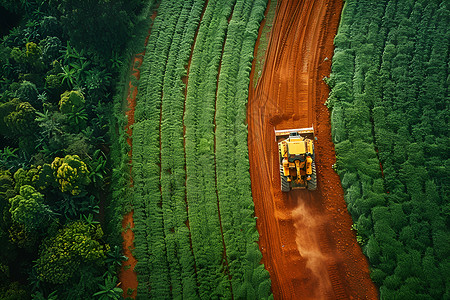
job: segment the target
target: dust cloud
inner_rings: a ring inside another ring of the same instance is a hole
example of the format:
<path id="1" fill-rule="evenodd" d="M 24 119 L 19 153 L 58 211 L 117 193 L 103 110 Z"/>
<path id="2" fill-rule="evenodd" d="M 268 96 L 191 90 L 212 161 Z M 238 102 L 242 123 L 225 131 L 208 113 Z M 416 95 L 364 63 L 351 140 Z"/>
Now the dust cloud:
<path id="1" fill-rule="evenodd" d="M 325 217 L 319 215 L 306 205 L 306 201 L 299 201 L 298 205 L 292 212 L 292 217 L 294 221 L 294 226 L 296 234 L 296 238 L 295 239 L 298 251 L 302 258 L 306 260 L 306 268 L 308 268 L 316 278 L 318 284 L 319 284 L 313 294 L 319 299 L 327 299 L 326 294 L 332 292 L 332 286 L 327 273 L 327 263 L 330 259 L 330 254 L 323 249 L 324 242 L 321 241 L 324 237 L 319 236 L 325 223 Z"/>

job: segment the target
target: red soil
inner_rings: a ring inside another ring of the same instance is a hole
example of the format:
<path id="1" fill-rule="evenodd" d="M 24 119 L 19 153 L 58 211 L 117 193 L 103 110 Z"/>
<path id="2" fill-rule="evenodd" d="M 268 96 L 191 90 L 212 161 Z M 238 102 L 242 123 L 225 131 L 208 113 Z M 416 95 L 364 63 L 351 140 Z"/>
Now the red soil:
<path id="1" fill-rule="evenodd" d="M 124 255 L 128 257 L 128 260 L 123 262 L 119 274 L 119 280 L 120 280 L 124 298 L 130 297 L 135 300 L 137 293 L 137 288 L 138 284 L 136 271 L 134 271 L 137 261 L 131 252 L 135 249 L 134 242 L 134 234 L 133 230 L 134 226 L 133 215 L 134 211 L 133 210 L 123 216 L 122 224 L 123 232 L 122 230 L 123 246 L 122 244 Z M 131 172 L 132 144 L 132 126 L 135 121 L 134 116 L 138 91 L 137 87 L 133 85 L 131 79 L 128 84 L 127 101 L 127 109 L 126 113 L 127 119 L 127 125 L 124 127 L 128 136 L 127 141 L 130 147 L 130 151 L 128 153 L 130 160 L 130 174 Z M 136 54 L 133 59 L 130 74 L 135 77 L 136 81 L 140 79 L 140 68 L 143 62 L 145 51 L 144 52 Z M 145 40 L 145 47 L 147 45 L 150 34 L 150 29 Z M 151 17 L 152 21 L 156 16 L 156 10 Z M 132 294 L 127 294 L 129 288 L 133 290 Z M 134 186 L 132 177 L 130 181 L 130 186 Z"/>
<path id="2" fill-rule="evenodd" d="M 121 283 L 121 287 L 124 291 L 123 296 L 124 298 L 129 297 L 135 299 L 137 294 L 137 286 L 138 284 L 136 272 L 134 270 L 137 261 L 131 252 L 134 250 L 134 234 L 133 230 L 134 226 L 133 215 L 133 211 L 131 211 L 124 216 L 122 222 L 122 227 L 123 249 L 124 255 L 128 257 L 127 261 L 123 262 L 119 275 L 119 279 Z M 130 146 L 130 150 L 128 153 L 131 163 L 132 151 L 132 129 L 131 127 L 134 123 L 134 115 L 136 104 L 136 98 L 138 91 L 136 86 L 134 86 L 130 80 L 127 99 L 127 109 L 126 113 L 127 119 L 127 125 L 125 129 L 128 135 L 127 142 Z M 140 78 L 140 72 L 139 67 L 142 65 L 144 53 L 139 53 L 133 58 L 132 71 L 131 75 L 135 77 L 138 81 Z M 130 295 L 127 294 L 128 289 L 133 289 L 133 293 Z M 130 185 L 132 186 L 133 182 L 131 177 Z M 130 174 L 131 172 L 131 165 L 130 163 Z"/>
<path id="3" fill-rule="evenodd" d="M 134 232 L 132 231 L 134 227 L 133 216 L 133 210 L 124 216 L 122 222 L 122 226 L 125 230 L 121 233 L 124 241 L 123 246 L 124 255 L 128 257 L 127 261 L 123 262 L 122 267 L 119 274 L 119 279 L 121 283 L 121 287 L 123 290 L 123 298 L 130 297 L 135 299 L 137 293 L 136 289 L 138 284 L 136 272 L 134 270 L 137 261 L 132 254 L 132 250 L 134 250 Z M 132 295 L 128 295 L 127 292 L 128 288 L 133 289 Z"/>
<path id="4" fill-rule="evenodd" d="M 335 161 L 334 145 L 331 141 L 329 111 L 323 104 L 328 97 L 329 89 L 322 79 L 330 73 L 334 37 L 337 31 L 342 4 L 342 0 L 300 1 L 280 1 L 269 47 L 267 51 L 263 73 L 255 91 L 251 82 L 248 109 L 250 170 L 258 231 L 260 235 L 259 245 L 263 255 L 263 262 L 270 273 L 275 299 L 378 299 L 377 291 L 369 276 L 369 265 L 356 240 L 355 233 L 351 230 L 352 220 L 347 210 L 339 178 L 332 168 Z M 286 193 L 280 192 L 280 181 L 277 145 L 275 141 L 274 129 L 307 127 L 314 126 L 317 139 L 315 143 L 318 186 L 317 191 L 297 190 Z"/>

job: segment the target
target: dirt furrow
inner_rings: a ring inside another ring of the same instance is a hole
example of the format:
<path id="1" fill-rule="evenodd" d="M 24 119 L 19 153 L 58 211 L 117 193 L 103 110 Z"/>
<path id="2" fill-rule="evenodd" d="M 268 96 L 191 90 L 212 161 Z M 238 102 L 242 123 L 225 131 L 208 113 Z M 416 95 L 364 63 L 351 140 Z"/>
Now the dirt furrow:
<path id="1" fill-rule="evenodd" d="M 137 286 L 138 284 L 136 272 L 134 270 L 137 261 L 132 252 L 134 249 L 134 234 L 133 230 L 134 226 L 133 215 L 133 210 L 123 216 L 122 227 L 125 230 L 122 232 L 123 244 L 123 249 L 124 255 L 129 259 L 123 263 L 119 275 L 121 286 L 124 292 L 123 297 L 130 296 L 135 300 Z M 127 142 L 130 146 L 128 154 L 130 158 L 130 175 L 131 173 L 132 141 L 132 126 L 134 123 L 134 112 L 136 105 L 137 87 L 133 85 L 130 80 L 128 88 L 127 105 L 127 110 L 126 114 L 127 118 L 127 125 L 125 129 L 128 135 Z M 136 80 L 140 80 L 140 72 L 139 68 L 142 64 L 143 58 L 145 52 L 134 55 L 132 63 L 132 76 L 134 76 Z M 134 290 L 131 296 L 127 294 L 128 289 Z M 133 181 L 130 176 L 130 186 L 133 187 Z"/>
<path id="2" fill-rule="evenodd" d="M 133 230 L 134 226 L 133 216 L 134 212 L 133 210 L 123 216 L 122 223 L 123 252 L 126 257 L 128 257 L 128 260 L 123 262 L 118 276 L 123 290 L 123 298 L 130 297 L 135 300 L 137 294 L 137 286 L 138 284 L 136 271 L 134 271 L 137 261 L 132 252 L 135 248 L 134 241 L 134 234 Z M 132 126 L 134 123 L 134 115 L 136 104 L 136 99 L 138 91 L 137 86 L 132 85 L 132 79 L 129 80 L 126 102 L 126 109 L 127 123 L 125 130 L 128 136 L 127 142 L 130 147 L 128 154 L 130 158 L 130 173 L 131 175 L 132 139 Z M 142 64 L 145 53 L 145 49 L 143 52 L 136 54 L 133 58 L 130 72 L 130 76 L 133 76 L 138 82 L 140 78 L 140 68 Z M 144 43 L 145 48 L 147 46 L 149 37 L 152 29 L 150 28 Z M 150 17 L 150 19 L 154 20 L 156 16 L 156 9 Z M 130 186 L 133 187 L 133 179 L 130 175 Z M 128 292 L 129 290 L 133 292 L 130 295 Z"/>

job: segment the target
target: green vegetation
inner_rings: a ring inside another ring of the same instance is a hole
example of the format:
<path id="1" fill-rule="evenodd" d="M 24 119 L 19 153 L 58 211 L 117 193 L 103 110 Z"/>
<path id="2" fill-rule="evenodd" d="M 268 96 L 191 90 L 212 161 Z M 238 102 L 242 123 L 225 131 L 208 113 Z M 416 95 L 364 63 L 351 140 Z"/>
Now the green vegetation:
<path id="1" fill-rule="evenodd" d="M 0 239 L 2 246 L 0 253 L 0 299 L 89 299 L 107 297 L 118 299 L 120 294 L 116 275 L 123 257 L 119 257 L 119 264 L 111 258 L 119 256 L 109 248 L 120 249 L 119 229 L 105 226 L 114 215 L 99 213 L 109 202 L 107 197 L 111 175 L 108 129 L 112 98 L 122 68 L 124 50 L 135 31 L 133 27 L 143 19 L 135 14 L 148 13 L 145 1 L 43 1 L 4 1 L 0 2 L 0 19 L 12 21 L 7 30 L 2 24 L 0 48 Z"/>
<path id="2" fill-rule="evenodd" d="M 371 264 L 371 277 L 380 289 L 380 298 L 385 299 L 446 299 L 450 297 L 449 291 L 450 243 L 448 205 L 449 174 L 448 137 L 449 87 L 449 9 L 447 1 L 419 1 L 392 0 L 388 1 L 346 1 L 338 33 L 335 39 L 336 46 L 331 75 L 327 81 L 332 89 L 327 104 L 331 110 L 332 137 L 336 147 L 337 159 L 337 171 L 341 178 L 348 207 L 356 226 L 360 243 Z"/>
<path id="3" fill-rule="evenodd" d="M 184 121 L 186 128 L 185 140 L 186 162 L 186 183 L 188 212 L 193 251 L 198 272 L 197 277 L 199 284 L 199 295 L 203 299 L 209 296 L 231 298 L 232 286 L 227 274 L 229 273 L 229 264 L 225 259 L 224 254 L 226 250 L 222 237 L 219 209 L 218 205 L 215 166 L 215 152 L 214 119 L 216 104 L 216 93 L 219 70 L 229 18 L 233 9 L 233 1 L 209 1 L 201 23 L 193 51 L 189 74 L 189 80 L 186 95 L 186 109 Z"/>
<path id="4" fill-rule="evenodd" d="M 256 50 L 255 65 L 254 75 L 253 82 L 254 87 L 256 87 L 258 83 L 259 78 L 261 77 L 264 66 L 266 53 L 269 43 L 272 27 L 274 23 L 275 19 L 276 11 L 278 5 L 277 0 L 270 0 L 268 4 L 263 27 L 261 31 L 261 35 L 259 40 L 259 44 Z"/>
<path id="5" fill-rule="evenodd" d="M 154 22 L 141 72 L 133 132 L 133 200 L 136 249 L 134 253 L 138 260 L 135 270 L 138 272 L 138 295 L 143 298 L 153 297 L 170 298 L 171 293 L 170 288 L 172 284 L 172 295 L 196 295 L 196 287 L 194 270 L 189 241 L 189 234 L 185 224 L 186 207 L 184 197 L 184 166 L 182 114 L 184 97 L 181 78 L 184 74 L 190 51 L 203 7 L 203 1 L 187 2 L 177 2 L 165 1 L 160 4 L 157 17 Z M 160 130 L 167 136 L 160 139 Z M 163 114 L 166 121 L 159 124 Z M 164 174 L 160 171 L 164 168 Z M 170 168 L 175 169 L 171 173 Z"/>
<path id="6" fill-rule="evenodd" d="M 124 291 L 118 284 L 117 272 L 125 258 L 122 254 L 121 222 L 124 214 L 133 209 L 138 281 L 137 293 L 140 299 L 201 298 L 271 299 L 270 278 L 261 262 L 250 184 L 246 126 L 245 122 L 250 70 L 256 40 L 267 0 L 113 1 L 16 1 L 6 0 L 1 3 L 0 15 L 9 10 L 16 16 L 18 25 L 3 36 L 0 46 L 0 202 L 1 215 L 0 236 L 3 246 L 0 252 L 0 299 L 119 299 Z M 132 158 L 128 143 L 126 99 L 137 87 L 139 91 L 132 129 Z M 137 52 L 145 56 L 142 65 L 127 66 Z M 155 8 L 158 14 L 154 21 L 149 18 Z M 146 47 L 144 41 L 151 26 L 151 32 Z"/>
<path id="7" fill-rule="evenodd" d="M 54 176 L 59 185 L 61 192 L 68 192 L 73 195 L 78 195 L 90 182 L 89 175 L 89 171 L 87 165 L 76 155 L 67 155 L 63 158 L 56 157 L 54 161 L 52 162 L 51 167 L 54 173 Z"/>
<path id="8" fill-rule="evenodd" d="M 116 188 L 110 190 L 110 194 L 111 200 L 105 210 L 106 218 L 110 221 L 105 225 L 106 231 L 110 233 L 109 237 L 112 243 L 119 245 L 123 240 L 121 234 L 122 230 L 122 220 L 124 215 L 132 210 L 133 197 L 132 196 L 132 190 L 133 180 L 130 173 L 131 167 L 131 162 L 129 154 L 130 148 L 127 139 L 130 137 L 126 131 L 122 129 L 127 127 L 128 123 L 127 117 L 125 113 L 128 109 L 127 99 L 130 93 L 137 89 L 138 81 L 135 71 L 141 69 L 141 65 L 135 65 L 131 66 L 132 71 L 130 75 L 130 67 L 136 54 L 143 55 L 146 48 L 145 44 L 149 31 L 153 23 L 149 17 L 157 5 L 159 1 L 149 0 L 139 16 L 135 21 L 134 37 L 128 44 L 123 54 L 123 61 L 130 63 L 122 65 L 115 89 L 116 92 L 113 98 L 114 106 L 112 112 L 112 116 L 108 119 L 109 123 L 109 133 L 111 144 L 109 157 L 112 168 L 111 172 L 110 185 Z"/>
<path id="9" fill-rule="evenodd" d="M 187 217 L 185 178 L 186 178 L 183 135 L 184 92 L 185 86 L 181 79 L 185 74 L 195 34 L 205 2 L 203 1 L 185 2 L 175 26 L 175 30 L 171 40 L 170 50 L 168 54 L 162 92 L 161 123 L 160 129 L 161 139 L 161 185 L 162 207 L 167 258 L 170 274 L 170 280 L 172 291 L 172 295 L 181 296 L 188 298 L 198 294 L 195 276 L 195 264 L 190 245 L 190 234 L 186 223 Z"/>
<path id="10" fill-rule="evenodd" d="M 264 14 L 266 1 L 254 1 L 253 5 L 249 5 L 246 1 L 236 1 L 228 28 L 222 58 L 217 91 L 215 122 L 216 127 L 215 134 L 216 179 L 223 235 L 234 295 L 240 299 L 266 299 L 271 295 L 269 274 L 260 263 L 262 256 L 256 243 L 259 237 L 256 228 L 256 221 L 254 215 L 254 206 L 251 192 L 247 141 L 246 108 L 250 80 L 249 76 L 252 64 L 254 49 L 260 24 Z"/>
<path id="11" fill-rule="evenodd" d="M 41 227 L 48 225 L 54 213 L 43 202 L 44 196 L 35 190 L 32 186 L 25 185 L 21 186 L 19 195 L 17 195 L 9 199 L 10 207 L 9 211 L 11 214 L 11 218 L 13 222 L 23 225 L 25 230 L 31 233 L 37 230 L 41 229 Z"/>
<path id="12" fill-rule="evenodd" d="M 138 261 L 135 269 L 138 275 L 138 298 L 224 298 L 265 299 L 271 296 L 269 274 L 260 263 L 261 257 L 257 243 L 258 237 L 251 198 L 247 151 L 247 135 L 245 127 L 245 110 L 253 50 L 267 1 L 237 1 L 221 0 L 204 2 L 199 0 L 181 2 L 161 1 L 153 24 L 141 70 L 132 139 L 132 200 L 131 206 L 134 210 L 135 255 Z M 223 140 L 230 138 L 230 144 L 220 144 Z M 231 137 L 238 130 L 240 135 L 235 138 Z M 190 56 L 189 77 L 187 70 Z M 239 174 L 233 174 L 236 167 Z"/>
<path id="13" fill-rule="evenodd" d="M 94 268 L 98 265 L 105 263 L 106 252 L 109 246 L 102 245 L 100 240 L 103 235 L 102 228 L 98 225 L 91 225 L 81 221 L 77 221 L 67 225 L 57 233 L 57 235 L 44 241 L 43 247 L 39 258 L 36 263 L 36 272 L 38 277 L 42 282 L 46 282 L 54 284 L 64 284 L 77 273 L 79 273 L 82 266 L 85 265 L 90 268 Z"/>

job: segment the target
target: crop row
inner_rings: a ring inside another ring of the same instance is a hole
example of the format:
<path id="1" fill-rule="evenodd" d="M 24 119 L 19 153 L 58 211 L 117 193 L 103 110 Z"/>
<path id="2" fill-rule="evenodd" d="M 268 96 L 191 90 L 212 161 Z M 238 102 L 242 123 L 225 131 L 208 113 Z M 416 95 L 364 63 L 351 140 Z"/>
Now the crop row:
<path id="1" fill-rule="evenodd" d="M 163 91 L 161 113 L 161 188 L 165 240 L 169 272 L 172 298 L 193 298 L 198 295 L 195 271 L 195 263 L 190 243 L 190 234 L 187 221 L 187 210 L 185 182 L 186 178 L 183 134 L 184 93 L 185 85 L 181 79 L 186 73 L 186 67 L 190 55 L 195 33 L 199 23 L 204 4 L 204 0 L 198 1 L 179 1 L 183 6 L 175 27 L 175 31 L 172 37 L 163 82 Z"/>
<path id="2" fill-rule="evenodd" d="M 130 74 L 130 66 L 125 64 L 123 65 L 116 89 L 116 94 L 114 97 L 114 114 L 112 117 L 110 129 L 111 143 L 111 165 L 114 166 L 112 171 L 111 184 L 114 188 L 111 192 L 111 198 L 106 211 L 108 222 L 106 231 L 110 234 L 109 239 L 113 240 L 115 244 L 120 244 L 122 240 L 121 236 L 123 215 L 127 213 L 131 208 L 131 203 L 130 199 L 131 192 L 130 188 L 131 183 L 130 172 L 130 156 L 129 158 L 130 146 L 127 141 L 130 137 L 126 130 L 116 130 L 119 128 L 125 128 L 130 125 L 126 114 L 124 114 L 124 101 L 128 96 L 133 97 L 131 88 L 134 88 L 137 84 L 136 74 Z M 145 40 L 148 35 L 148 29 L 151 25 L 149 14 L 155 5 L 155 0 L 148 1 L 140 16 L 134 33 L 136 36 L 132 42 L 129 42 L 126 50 L 124 54 L 124 61 L 128 61 L 133 62 L 137 53 L 142 53 L 145 49 Z M 136 70 L 133 65 L 131 69 Z"/>
<path id="3" fill-rule="evenodd" d="M 236 2 L 228 28 L 226 40 L 224 47 L 218 85 L 216 109 L 216 163 L 217 185 L 224 240 L 227 248 L 227 256 L 229 264 L 234 295 L 240 299 L 266 299 L 270 294 L 270 283 L 268 273 L 260 263 L 261 257 L 257 244 L 258 236 L 251 193 L 247 142 L 246 107 L 248 98 L 249 76 L 251 69 L 255 44 L 259 27 L 266 5 L 266 1 L 246 1 L 242 0 Z"/>
<path id="4" fill-rule="evenodd" d="M 192 239 L 192 245 L 196 262 L 198 281 L 202 283 L 199 287 L 200 298 L 219 297 L 231 298 L 231 283 L 227 276 L 228 268 L 224 255 L 224 245 L 222 237 L 220 219 L 216 189 L 215 162 L 215 149 L 214 122 L 217 81 L 223 46 L 228 26 L 228 20 L 233 8 L 233 1 L 225 0 L 208 1 L 198 32 L 192 55 L 186 97 L 186 105 L 184 121 L 186 129 L 185 137 L 186 163 L 187 178 L 186 183 L 189 220 Z"/>
<path id="5" fill-rule="evenodd" d="M 449 13 L 448 3 L 444 1 L 419 1 L 392 0 L 375 2 L 365 1 L 347 1 L 342 16 L 341 24 L 335 40 L 336 47 L 329 84 L 332 88 L 328 104 L 332 111 L 332 136 L 336 145 L 337 167 L 345 192 L 345 197 L 357 229 L 359 241 L 372 266 L 371 277 L 380 288 L 380 297 L 388 299 L 407 299 L 411 298 L 438 299 L 449 297 L 450 282 L 448 278 L 450 234 L 446 229 L 445 200 L 448 187 L 448 156 L 445 152 L 448 135 L 446 120 L 448 116 Z"/>

